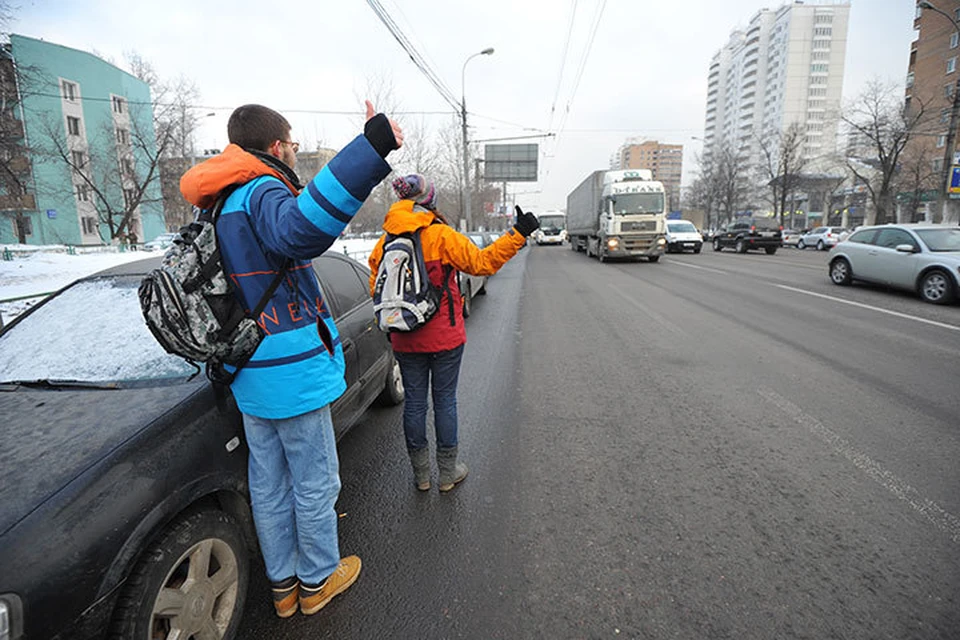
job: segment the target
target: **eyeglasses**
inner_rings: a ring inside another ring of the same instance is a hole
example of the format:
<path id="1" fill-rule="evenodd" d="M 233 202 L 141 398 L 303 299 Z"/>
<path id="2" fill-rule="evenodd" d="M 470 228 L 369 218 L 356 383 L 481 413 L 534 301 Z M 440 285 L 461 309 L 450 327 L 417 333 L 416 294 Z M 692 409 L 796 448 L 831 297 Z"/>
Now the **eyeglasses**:
<path id="1" fill-rule="evenodd" d="M 298 152 L 300 146 L 300 142 L 290 141 L 280 140 L 279 142 L 283 144 L 287 144 L 291 145 L 292 148 L 294 153 Z"/>

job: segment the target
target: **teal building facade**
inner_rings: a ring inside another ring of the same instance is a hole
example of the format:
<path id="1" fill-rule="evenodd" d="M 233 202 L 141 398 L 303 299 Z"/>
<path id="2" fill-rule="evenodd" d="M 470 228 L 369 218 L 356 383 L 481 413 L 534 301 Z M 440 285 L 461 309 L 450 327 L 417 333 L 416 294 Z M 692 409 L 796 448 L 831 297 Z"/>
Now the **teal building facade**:
<path id="1" fill-rule="evenodd" d="M 0 186 L 0 244 L 21 242 L 36 245 L 92 245 L 131 240 L 142 243 L 165 231 L 160 179 L 146 177 L 158 171 L 150 89 L 143 81 L 90 53 L 15 34 L 5 52 L 8 65 L 14 65 L 18 104 L 13 114 L 22 124 L 22 151 L 28 162 L 28 174 L 23 182 L 27 194 L 17 198 L 7 183 Z M 133 213 L 124 222 L 124 214 L 133 204 Z M 16 155 L 15 151 L 1 151 L 5 156 Z"/>

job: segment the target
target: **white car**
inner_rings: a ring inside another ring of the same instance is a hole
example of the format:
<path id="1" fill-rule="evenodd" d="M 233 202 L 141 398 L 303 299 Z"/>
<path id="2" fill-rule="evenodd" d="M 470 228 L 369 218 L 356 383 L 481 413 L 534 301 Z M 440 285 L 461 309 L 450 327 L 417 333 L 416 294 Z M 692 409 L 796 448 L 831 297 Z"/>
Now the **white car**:
<path id="1" fill-rule="evenodd" d="M 840 236 L 847 230 L 841 227 L 836 227 L 820 226 L 812 229 L 799 237 L 796 245 L 798 249 L 804 249 L 807 247 L 816 247 L 817 250 L 822 251 L 828 250 L 840 242 Z"/>
<path id="2" fill-rule="evenodd" d="M 847 285 L 856 280 L 872 282 L 917 293 L 924 301 L 936 304 L 947 304 L 954 301 L 960 288 L 960 227 L 931 224 L 900 224 L 862 227 L 832 249 L 829 265 L 829 275 L 832 282 L 838 285 Z"/>
<path id="3" fill-rule="evenodd" d="M 173 245 L 174 239 L 178 238 L 180 234 L 178 233 L 163 233 L 143 245 L 143 250 L 152 251 L 160 250 L 164 251 L 168 248 Z"/>
<path id="4" fill-rule="evenodd" d="M 703 243 L 703 238 L 692 222 L 684 220 L 666 220 L 666 233 L 667 253 L 682 252 L 689 249 L 696 253 L 700 253 Z"/>

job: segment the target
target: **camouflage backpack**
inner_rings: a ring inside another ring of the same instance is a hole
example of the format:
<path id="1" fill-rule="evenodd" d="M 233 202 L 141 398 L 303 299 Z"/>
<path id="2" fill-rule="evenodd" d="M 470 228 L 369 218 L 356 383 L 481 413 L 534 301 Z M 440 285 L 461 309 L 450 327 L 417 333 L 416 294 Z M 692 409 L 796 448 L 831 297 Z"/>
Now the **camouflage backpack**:
<path id="1" fill-rule="evenodd" d="M 161 346 L 169 353 L 180 356 L 192 363 L 206 363 L 207 376 L 214 382 L 230 384 L 236 374 L 227 372 L 223 365 L 228 364 L 239 370 L 251 357 L 263 338 L 263 333 L 256 321 L 286 274 L 287 264 L 283 266 L 253 311 L 246 314 L 223 268 L 216 233 L 216 222 L 232 188 L 221 192 L 212 210 L 199 212 L 195 221 L 181 228 L 178 237 L 164 255 L 161 266 L 144 277 L 139 288 L 140 305 L 146 324 Z"/>

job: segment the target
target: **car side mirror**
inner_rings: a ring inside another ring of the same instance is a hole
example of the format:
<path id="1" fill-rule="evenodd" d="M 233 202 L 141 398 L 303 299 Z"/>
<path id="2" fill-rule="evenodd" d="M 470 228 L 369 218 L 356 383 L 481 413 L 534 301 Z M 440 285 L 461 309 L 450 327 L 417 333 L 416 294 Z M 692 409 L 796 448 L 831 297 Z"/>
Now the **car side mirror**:
<path id="1" fill-rule="evenodd" d="M 917 252 L 917 248 L 913 245 L 904 243 L 906 244 L 901 244 L 896 246 L 895 249 L 896 251 L 906 253 L 913 253 Z"/>

